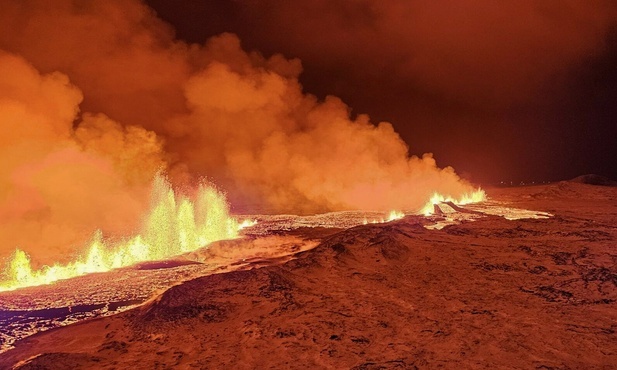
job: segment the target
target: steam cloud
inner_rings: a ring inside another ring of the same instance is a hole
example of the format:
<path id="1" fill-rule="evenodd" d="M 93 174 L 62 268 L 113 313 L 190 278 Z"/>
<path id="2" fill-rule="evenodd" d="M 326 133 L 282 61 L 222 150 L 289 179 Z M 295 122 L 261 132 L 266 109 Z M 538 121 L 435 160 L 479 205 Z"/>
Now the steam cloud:
<path id="1" fill-rule="evenodd" d="M 47 255 L 57 255 L 87 238 L 96 228 L 112 235 L 122 235 L 136 225 L 145 210 L 150 181 L 159 168 L 166 168 L 175 184 L 189 186 L 197 177 L 206 176 L 228 191 L 233 204 L 279 212 L 311 212 L 348 209 L 419 209 L 434 191 L 457 197 L 473 189 L 449 168 L 439 169 L 430 154 L 409 157 L 406 145 L 388 122 L 372 124 L 366 115 L 350 118 L 350 108 L 333 95 L 321 101 L 303 91 L 297 79 L 302 70 L 300 61 L 276 55 L 269 58 L 242 50 L 238 37 L 227 33 L 206 41 L 204 45 L 187 44 L 174 39 L 173 30 L 140 1 L 65 1 L 26 0 L 17 2 L 0 1 L 0 85 L 0 253 L 5 255 L 18 246 L 42 260 Z"/>
<path id="2" fill-rule="evenodd" d="M 12 251 L 17 245 L 44 254 L 54 255 L 82 241 L 99 228 L 111 234 L 124 234 L 138 222 L 147 200 L 144 196 L 153 175 L 163 163 L 161 157 L 162 147 L 154 134 L 138 127 L 123 127 L 105 116 L 85 114 L 78 122 L 77 130 L 73 126 L 82 96 L 80 90 L 69 83 L 67 76 L 60 73 L 42 75 L 20 57 L 2 52 L 0 58 L 0 124 L 0 220 L 2 227 L 0 242 L 3 252 Z"/>

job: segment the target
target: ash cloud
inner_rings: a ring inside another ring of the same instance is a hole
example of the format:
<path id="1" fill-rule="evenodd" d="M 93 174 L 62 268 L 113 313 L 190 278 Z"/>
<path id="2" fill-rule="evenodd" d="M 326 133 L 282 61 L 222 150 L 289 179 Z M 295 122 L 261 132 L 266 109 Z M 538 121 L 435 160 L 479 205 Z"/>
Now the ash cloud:
<path id="1" fill-rule="evenodd" d="M 434 190 L 457 197 L 473 188 L 459 178 L 451 167 L 440 169 L 431 155 L 409 156 L 408 147 L 388 122 L 371 123 L 367 115 L 350 116 L 350 108 L 334 95 L 321 100 L 303 91 L 298 79 L 302 70 L 300 61 L 276 54 L 267 58 L 256 52 L 245 52 L 234 34 L 223 34 L 196 45 L 176 40 L 170 26 L 158 19 L 152 10 L 139 1 L 60 1 L 27 0 L 18 2 L 0 1 L 0 84 L 0 118 L 2 134 L 0 144 L 0 208 L 3 230 L 0 240 L 2 252 L 18 246 L 42 254 L 66 251 L 99 227 L 104 232 L 121 235 L 137 223 L 146 206 L 149 182 L 159 168 L 166 168 L 175 184 L 188 186 L 204 175 L 228 191 L 232 203 L 277 212 L 311 212 L 348 209 L 419 209 Z"/>
<path id="2" fill-rule="evenodd" d="M 191 77 L 185 84 L 188 113 L 174 117 L 170 124 L 181 131 L 171 145 L 191 171 L 211 175 L 241 201 L 266 201 L 265 206 L 279 212 L 311 212 L 346 209 L 386 210 L 395 208 L 416 210 L 435 191 L 458 194 L 470 190 L 470 186 L 459 180 L 452 169 L 438 169 L 431 155 L 408 158 L 408 148 L 389 123 L 371 124 L 367 115 L 359 115 L 354 121 L 349 118 L 349 107 L 332 95 L 321 101 L 303 92 L 297 80 L 300 69 L 298 60 L 286 60 L 279 56 L 268 59 L 243 53 L 235 36 L 227 34 L 210 40 L 204 51 L 210 55 L 216 53 L 216 59 Z"/>
<path id="3" fill-rule="evenodd" d="M 337 95 L 354 108 L 370 112 L 373 118 L 391 121 L 414 152 L 435 151 L 441 163 L 452 164 L 459 171 L 470 171 L 479 179 L 492 182 L 503 180 L 560 180 L 591 171 L 599 171 L 607 176 L 615 176 L 615 147 L 604 133 L 613 132 L 612 125 L 600 117 L 612 115 L 610 108 L 572 105 L 572 96 L 593 97 L 610 101 L 612 96 L 597 85 L 596 77 L 586 75 L 589 62 L 611 65 L 612 59 L 604 51 L 614 48 L 614 41 L 607 37 L 617 24 L 617 3 L 609 0 L 521 1 L 490 1 L 348 0 L 336 1 L 318 0 L 286 2 L 263 0 L 231 2 L 220 0 L 196 3 L 189 0 L 175 2 L 173 8 L 161 0 L 146 0 L 165 18 L 178 25 L 179 37 L 194 40 L 225 30 L 236 32 L 246 46 L 268 53 L 278 52 L 299 57 L 306 67 L 301 80 L 307 89 L 321 97 L 330 94 Z M 600 81 L 612 81 L 610 67 L 594 70 Z M 210 14 L 216 14 L 212 22 L 197 22 Z M 585 78 L 573 87 L 571 80 Z M 180 19 L 194 19 L 181 24 Z"/>

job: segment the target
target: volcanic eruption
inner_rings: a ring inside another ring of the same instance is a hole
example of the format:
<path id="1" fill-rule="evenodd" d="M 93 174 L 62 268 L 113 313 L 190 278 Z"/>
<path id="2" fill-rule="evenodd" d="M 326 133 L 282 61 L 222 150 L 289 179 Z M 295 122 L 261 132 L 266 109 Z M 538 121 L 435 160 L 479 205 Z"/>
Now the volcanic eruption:
<path id="1" fill-rule="evenodd" d="M 148 258 L 163 258 L 161 242 L 180 253 L 218 239 L 236 236 L 232 226 L 213 226 L 216 237 L 193 236 L 194 229 L 235 222 L 225 214 L 225 201 L 210 196 L 205 202 L 197 185 L 204 176 L 226 191 L 232 204 L 245 211 L 310 213 L 347 210 L 419 212 L 434 193 L 457 199 L 476 193 L 475 201 L 483 200 L 483 193 L 458 177 L 452 168 L 438 168 L 432 155 L 409 156 L 407 146 L 388 122 L 371 123 L 367 115 L 350 116 L 350 108 L 333 95 L 322 101 L 303 91 L 298 79 L 302 68 L 299 60 L 276 55 L 266 58 L 256 52 L 245 52 L 236 36 L 224 33 L 199 46 L 173 39 L 173 32 L 140 2 L 88 2 L 78 6 L 67 1 L 62 5 L 36 1 L 6 5 L 2 23 L 13 30 L 2 37 L 0 61 L 2 140 L 2 220 L 5 226 L 0 241 L 4 257 L 19 247 L 8 267 L 9 278 L 4 287 L 27 285 L 46 278 L 34 278 L 29 269 L 30 257 L 36 266 L 50 265 L 43 276 L 69 276 L 51 264 L 62 263 L 71 271 L 99 271 Z M 160 190 L 161 180 L 153 180 L 158 172 L 165 171 L 171 184 L 200 199 L 195 204 L 176 198 L 170 190 Z M 212 207 L 220 210 L 219 221 L 195 220 L 193 208 Z M 157 217 L 157 241 L 146 242 L 153 217 Z M 105 258 L 106 244 L 125 244 Z M 103 242 L 107 238 L 127 241 Z"/>
<path id="2" fill-rule="evenodd" d="M 552 4 L 529 1 L 497 5 L 489 1 L 447 4 L 406 1 L 302 1 L 286 4 L 263 0 L 245 2 L 129 0 L 0 1 L 0 368 L 344 368 L 363 369 L 444 367 L 605 368 L 615 363 L 617 272 L 610 244 L 616 239 L 613 182 L 596 174 L 556 183 L 584 167 L 607 175 L 613 132 L 617 7 L 606 2 Z M 487 186 L 488 192 L 471 182 L 471 172 Z"/>

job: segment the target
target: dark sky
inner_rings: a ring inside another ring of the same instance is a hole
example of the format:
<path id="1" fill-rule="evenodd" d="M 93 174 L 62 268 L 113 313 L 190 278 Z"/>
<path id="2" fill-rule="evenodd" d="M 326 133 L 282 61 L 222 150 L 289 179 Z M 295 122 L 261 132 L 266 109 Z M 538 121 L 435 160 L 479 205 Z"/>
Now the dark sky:
<path id="1" fill-rule="evenodd" d="M 300 79 L 305 91 L 322 98 L 329 94 L 338 96 L 353 108 L 353 114 L 368 113 L 374 122 L 390 121 L 409 145 L 411 154 L 433 152 L 440 166 L 451 165 L 463 176 L 482 183 L 505 181 L 549 181 L 571 178 L 584 173 L 597 173 L 617 179 L 617 6 L 611 1 L 533 1 L 499 2 L 489 1 L 433 2 L 392 0 L 382 1 L 303 1 L 285 2 L 265 0 L 239 1 L 147 0 L 161 18 L 173 25 L 178 38 L 194 43 L 203 43 L 207 38 L 225 32 L 237 33 L 245 49 L 258 51 L 267 56 L 277 53 L 301 59 L 304 71 Z"/>

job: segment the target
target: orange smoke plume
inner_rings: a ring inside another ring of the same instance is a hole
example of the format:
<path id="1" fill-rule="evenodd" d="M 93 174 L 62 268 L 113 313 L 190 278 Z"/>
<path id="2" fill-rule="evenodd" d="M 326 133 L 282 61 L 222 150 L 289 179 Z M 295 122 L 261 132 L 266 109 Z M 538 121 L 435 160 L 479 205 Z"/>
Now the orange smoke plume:
<path id="1" fill-rule="evenodd" d="M 42 75 L 20 57 L 0 52 L 0 175 L 0 221 L 4 225 L 0 234 L 0 249 L 3 255 L 19 246 L 42 257 L 52 255 L 56 258 L 80 243 L 94 230 L 100 229 L 110 234 L 122 234 L 131 230 L 147 206 L 147 192 L 154 174 L 164 165 L 161 143 L 153 133 L 139 127 L 124 127 L 103 116 L 84 115 L 80 120 L 77 116 L 82 95 L 79 89 L 70 83 L 68 77 L 58 72 Z"/>
<path id="2" fill-rule="evenodd" d="M 172 30 L 140 1 L 111 0 L 69 1 L 26 0 L 0 4 L 0 48 L 7 51 L 0 54 L 0 220 L 4 225 L 0 240 L 0 250 L 5 256 L 17 246 L 29 252 L 35 261 L 68 258 L 99 228 L 106 235 L 127 235 L 133 233 L 146 209 L 153 176 L 162 168 L 167 168 L 171 181 L 184 186 L 205 175 L 227 190 L 232 203 L 274 212 L 312 212 L 351 209 L 419 211 L 435 191 L 456 199 L 475 189 L 457 176 L 452 168 L 438 168 L 432 154 L 410 157 L 407 146 L 389 122 L 371 123 L 367 115 L 350 116 L 350 108 L 333 95 L 322 101 L 303 91 L 298 79 L 302 68 L 299 60 L 244 51 L 237 37 L 227 33 L 206 41 L 204 45 L 190 45 L 174 39 Z"/>

